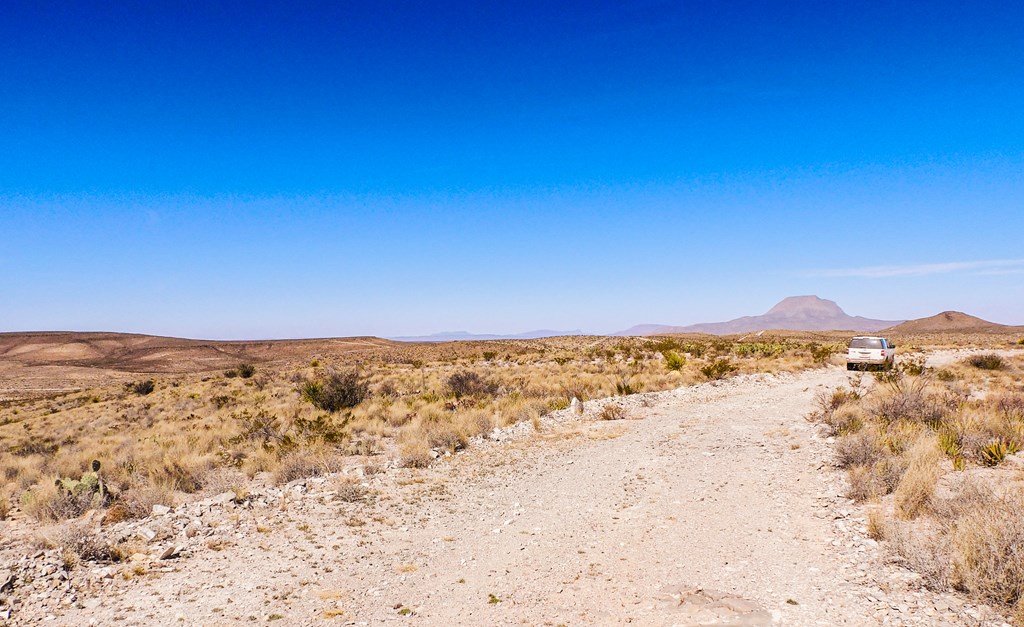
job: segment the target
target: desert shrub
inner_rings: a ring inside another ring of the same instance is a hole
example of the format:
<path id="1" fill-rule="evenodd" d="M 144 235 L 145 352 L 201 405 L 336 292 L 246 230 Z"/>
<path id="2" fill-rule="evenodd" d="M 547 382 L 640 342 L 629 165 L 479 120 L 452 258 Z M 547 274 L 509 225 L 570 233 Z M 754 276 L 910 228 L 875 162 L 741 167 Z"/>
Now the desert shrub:
<path id="1" fill-rule="evenodd" d="M 820 365 L 825 363 L 834 353 L 838 352 L 842 349 L 842 345 L 836 344 L 830 344 L 820 345 L 816 343 L 811 343 L 808 347 L 812 360 L 816 364 Z"/>
<path id="2" fill-rule="evenodd" d="M 13 446 L 10 450 L 10 453 L 16 456 L 23 457 L 34 455 L 39 455 L 43 457 L 49 457 L 55 454 L 59 449 L 59 445 L 50 438 L 43 437 L 41 438 L 31 437 Z"/>
<path id="3" fill-rule="evenodd" d="M 871 465 L 856 465 L 849 468 L 847 475 L 848 482 L 847 497 L 860 502 L 885 496 L 893 492 L 899 483 L 904 471 L 902 460 L 898 457 L 891 456 L 883 458 Z"/>
<path id="4" fill-rule="evenodd" d="M 256 369 L 254 365 L 250 363 L 243 363 L 238 366 L 236 370 L 239 377 L 246 379 L 253 377 L 256 373 Z"/>
<path id="5" fill-rule="evenodd" d="M 724 378 L 738 369 L 727 359 L 718 359 L 713 362 L 705 365 L 700 368 L 701 373 L 709 380 L 718 380 Z"/>
<path id="6" fill-rule="evenodd" d="M 905 421 L 926 424 L 937 428 L 947 418 L 948 412 L 947 405 L 940 399 L 924 392 L 923 386 L 914 384 L 902 387 L 890 395 L 877 401 L 872 412 L 875 416 L 884 422 L 894 422 Z"/>
<path id="7" fill-rule="evenodd" d="M 955 372 L 945 369 L 941 369 L 936 372 L 935 375 L 938 380 L 944 382 L 949 382 L 956 381 L 958 377 Z"/>
<path id="8" fill-rule="evenodd" d="M 145 518 L 151 514 L 154 505 L 174 506 L 174 487 L 165 483 L 158 483 L 142 480 L 136 485 L 121 493 L 116 501 L 112 505 L 110 510 L 119 510 L 121 520 Z"/>
<path id="9" fill-rule="evenodd" d="M 909 358 L 905 359 L 897 366 L 902 373 L 911 376 L 922 376 L 926 370 L 924 357 L 918 357 L 916 358 Z"/>
<path id="10" fill-rule="evenodd" d="M 615 383 L 616 394 L 620 396 L 630 395 L 638 393 L 642 390 L 642 384 L 634 382 L 633 377 L 626 375 L 621 375 Z"/>
<path id="11" fill-rule="evenodd" d="M 880 432 L 876 429 L 863 429 L 857 432 L 838 439 L 836 443 L 836 460 L 838 465 L 843 468 L 858 466 L 870 467 L 884 458 L 889 454 Z"/>
<path id="12" fill-rule="evenodd" d="M 246 409 L 239 413 L 233 413 L 232 418 L 240 423 L 240 432 L 230 440 L 235 443 L 247 441 L 260 443 L 263 447 L 286 446 L 292 445 L 292 440 L 278 417 L 262 407 L 254 411 Z"/>
<path id="13" fill-rule="evenodd" d="M 999 397 L 995 402 L 995 408 L 1006 420 L 1020 421 L 1024 421 L 1024 395 L 1020 394 L 1013 394 Z"/>
<path id="14" fill-rule="evenodd" d="M 444 450 L 452 452 L 465 448 L 468 443 L 468 439 L 459 427 L 449 420 L 427 422 L 422 428 L 430 448 Z"/>
<path id="15" fill-rule="evenodd" d="M 626 415 L 625 409 L 620 405 L 616 403 L 609 403 L 604 406 L 598 416 L 599 420 L 617 420 L 624 419 Z"/>
<path id="16" fill-rule="evenodd" d="M 229 395 L 216 395 L 210 399 L 213 404 L 217 409 L 221 409 L 227 406 L 237 404 L 238 400 L 234 397 Z"/>
<path id="17" fill-rule="evenodd" d="M 857 391 L 844 388 L 838 388 L 831 391 L 826 390 L 818 391 L 815 398 L 818 409 L 811 417 L 826 423 L 836 431 L 833 416 L 838 409 L 844 405 L 848 406 L 853 404 L 861 398 Z"/>
<path id="18" fill-rule="evenodd" d="M 469 437 L 479 436 L 490 432 L 494 427 L 494 419 L 492 414 L 488 411 L 480 409 L 476 409 L 460 414 L 457 418 L 462 431 Z"/>
<path id="19" fill-rule="evenodd" d="M 297 417 L 289 428 L 288 433 L 293 441 L 301 441 L 307 445 L 315 443 L 337 444 L 349 439 L 349 434 L 346 428 L 349 416 L 347 415 L 340 419 L 332 415 L 320 414 L 313 418 Z"/>
<path id="20" fill-rule="evenodd" d="M 367 487 L 362 486 L 358 479 L 353 477 L 344 477 L 339 479 L 334 483 L 335 497 L 338 500 L 351 503 L 360 501 L 366 498 L 368 491 Z"/>
<path id="21" fill-rule="evenodd" d="M 333 371 L 328 373 L 322 378 L 305 380 L 300 383 L 299 392 L 302 399 L 312 404 L 319 409 L 332 413 L 345 409 L 354 407 L 363 401 L 369 394 L 369 384 L 361 378 L 358 373 L 351 371 L 340 372 Z"/>
<path id="22" fill-rule="evenodd" d="M 893 521 L 886 528 L 887 539 L 892 550 L 901 557 L 905 566 L 921 575 L 926 586 L 938 590 L 946 589 L 949 583 L 950 571 L 950 551 L 947 542 L 936 542 L 934 538 L 919 532 L 910 524 Z"/>
<path id="23" fill-rule="evenodd" d="M 448 389 L 457 399 L 470 396 L 481 396 L 494 395 L 498 386 L 488 381 L 475 372 L 469 371 L 461 371 L 453 374 L 447 379 L 446 384 Z"/>
<path id="24" fill-rule="evenodd" d="M 589 400 L 593 391 L 593 386 L 574 376 L 569 382 L 561 384 L 561 392 L 564 398 L 570 403 L 572 398 L 576 398 L 581 402 Z"/>
<path id="25" fill-rule="evenodd" d="M 272 475 L 273 481 L 278 485 L 287 483 L 297 480 L 320 475 L 323 473 L 323 465 L 314 457 L 304 452 L 287 455 L 282 458 L 279 465 Z"/>
<path id="26" fill-rule="evenodd" d="M 72 553 L 81 561 L 112 561 L 115 556 L 111 545 L 86 524 L 68 524 L 59 530 L 52 542 L 58 547 Z"/>
<path id="27" fill-rule="evenodd" d="M 134 382 L 128 382 L 124 384 L 125 391 L 141 396 L 151 394 L 155 389 L 155 381 L 151 379 Z"/>
<path id="28" fill-rule="evenodd" d="M 666 352 L 673 352 L 682 349 L 682 344 L 678 339 L 670 337 L 658 337 L 652 339 L 650 343 L 646 346 L 652 350 L 652 351 L 664 354 Z"/>
<path id="29" fill-rule="evenodd" d="M 166 486 L 171 489 L 187 493 L 193 493 L 198 491 L 202 488 L 203 480 L 207 467 L 203 460 L 198 458 L 177 458 L 166 456 L 161 460 L 148 468 L 148 479 L 151 484 Z"/>
<path id="30" fill-rule="evenodd" d="M 664 356 L 665 367 L 671 371 L 679 371 L 686 365 L 686 358 L 671 350 L 667 350 L 661 354 Z"/>
<path id="31" fill-rule="evenodd" d="M 988 370 L 1000 370 L 1005 367 L 1005 363 L 1002 357 L 994 353 L 971 356 L 967 360 L 968 365 L 972 366 L 979 369 Z"/>
<path id="32" fill-rule="evenodd" d="M 770 358 L 780 355 L 786 351 L 789 347 L 788 343 L 774 342 L 748 342 L 746 343 L 737 343 L 731 347 L 731 352 L 736 355 L 742 357 L 763 357 Z M 724 348 L 720 345 L 716 344 L 718 352 L 725 352 Z"/>

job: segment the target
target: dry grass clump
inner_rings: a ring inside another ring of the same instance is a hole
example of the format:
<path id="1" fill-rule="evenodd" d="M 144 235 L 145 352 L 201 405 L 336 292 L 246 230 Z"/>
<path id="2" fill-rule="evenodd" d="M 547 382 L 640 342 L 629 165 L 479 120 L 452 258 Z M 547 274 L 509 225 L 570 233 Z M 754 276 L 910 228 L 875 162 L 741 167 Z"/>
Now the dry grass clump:
<path id="1" fill-rule="evenodd" d="M 75 494 L 60 490 L 54 485 L 43 485 L 34 490 L 22 492 L 19 503 L 22 511 L 34 518 L 41 521 L 58 521 L 78 517 L 90 510 L 102 507 L 103 499 L 100 495 L 93 493 L 87 493 Z"/>
<path id="2" fill-rule="evenodd" d="M 934 437 L 924 434 L 907 454 L 907 467 L 894 492 L 894 507 L 896 515 L 903 519 L 912 519 L 917 517 L 931 501 L 935 489 L 935 485 L 942 473 L 939 463 L 941 455 Z"/>
<path id="3" fill-rule="evenodd" d="M 977 507 L 964 511 L 950 526 L 948 534 L 951 556 L 951 581 L 953 586 L 979 597 L 1000 603 L 1018 604 L 1024 594 L 1024 501 L 1019 493 L 999 497 L 992 495 Z"/>

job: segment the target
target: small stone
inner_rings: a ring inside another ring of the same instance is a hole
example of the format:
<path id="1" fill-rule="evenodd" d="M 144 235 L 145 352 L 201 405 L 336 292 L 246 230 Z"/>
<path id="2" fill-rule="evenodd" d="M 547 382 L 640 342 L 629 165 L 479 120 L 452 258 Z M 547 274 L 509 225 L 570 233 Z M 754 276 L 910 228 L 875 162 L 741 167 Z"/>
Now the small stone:
<path id="1" fill-rule="evenodd" d="M 177 556 L 183 548 L 178 546 L 173 545 L 169 545 L 160 553 L 159 558 L 160 560 L 164 560 L 173 558 Z"/>
<path id="2" fill-rule="evenodd" d="M 137 530 L 136 534 L 141 538 L 148 542 L 153 540 L 157 536 L 156 532 L 151 529 L 144 527 L 142 527 Z"/>
<path id="3" fill-rule="evenodd" d="M 167 506 L 159 504 L 154 504 L 152 508 L 152 514 L 155 516 L 162 516 L 171 512 L 171 508 Z"/>

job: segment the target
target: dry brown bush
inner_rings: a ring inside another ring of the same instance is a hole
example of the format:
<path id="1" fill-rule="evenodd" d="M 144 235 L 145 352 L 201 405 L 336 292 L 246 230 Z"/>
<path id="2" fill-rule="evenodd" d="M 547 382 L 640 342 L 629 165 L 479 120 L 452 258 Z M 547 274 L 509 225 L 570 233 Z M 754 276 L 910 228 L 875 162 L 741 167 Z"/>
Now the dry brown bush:
<path id="1" fill-rule="evenodd" d="M 288 455 L 280 460 L 280 464 L 273 473 L 273 482 L 278 485 L 323 474 L 324 470 L 323 465 L 320 460 L 304 452 Z"/>
<path id="2" fill-rule="evenodd" d="M 111 545 L 103 538 L 95 533 L 88 524 L 72 523 L 62 526 L 51 542 L 57 547 L 70 552 L 81 561 L 111 561 L 112 557 Z"/>
<path id="3" fill-rule="evenodd" d="M 839 439 L 836 443 L 836 457 L 838 465 L 843 468 L 854 466 L 872 466 L 887 456 L 889 452 L 882 440 L 882 436 L 877 428 L 866 428 Z"/>
<path id="4" fill-rule="evenodd" d="M 950 575 L 950 558 L 948 544 L 938 541 L 928 533 L 923 533 L 912 524 L 892 520 L 887 526 L 887 535 L 890 548 L 901 557 L 907 567 L 921 575 L 925 584 L 930 588 L 942 591 L 948 587 Z"/>
<path id="5" fill-rule="evenodd" d="M 348 502 L 355 502 L 363 500 L 368 493 L 368 489 L 362 485 L 358 479 L 354 477 L 342 477 L 335 481 L 333 487 L 336 493 L 336 498 L 341 501 Z"/>
<path id="6" fill-rule="evenodd" d="M 609 403 L 604 406 L 598 416 L 599 420 L 620 420 L 626 418 L 626 412 L 624 408 L 617 403 Z"/>

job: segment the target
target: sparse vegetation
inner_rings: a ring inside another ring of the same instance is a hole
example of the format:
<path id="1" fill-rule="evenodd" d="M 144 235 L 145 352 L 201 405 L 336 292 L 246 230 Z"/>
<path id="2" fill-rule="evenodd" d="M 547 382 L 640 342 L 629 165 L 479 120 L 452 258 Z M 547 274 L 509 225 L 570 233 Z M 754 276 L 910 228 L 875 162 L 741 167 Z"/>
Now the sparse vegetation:
<path id="1" fill-rule="evenodd" d="M 152 506 L 219 483 L 226 470 L 246 478 L 265 471 L 277 482 L 330 471 L 342 456 L 391 454 L 405 467 L 424 467 L 498 428 L 526 421 L 540 429 L 544 413 L 569 407 L 572 398 L 586 400 L 694 385 L 708 378 L 703 369 L 709 366 L 731 372 L 795 370 L 813 365 L 810 344 L 789 339 L 760 338 L 758 342 L 742 342 L 721 338 L 573 338 L 397 347 L 340 359 L 329 354 L 302 355 L 289 362 L 261 362 L 258 368 L 242 361 L 205 372 L 131 380 L 126 376 L 107 387 L 95 387 L 0 405 L 0 494 L 30 515 L 46 520 L 72 518 L 97 505 L 105 506 L 110 520 L 147 516 Z M 96 504 L 93 496 L 74 498 L 59 494 L 54 482 L 58 477 L 77 479 L 95 457 L 103 460 L 103 479 L 111 494 Z"/>
<path id="2" fill-rule="evenodd" d="M 1012 475 L 999 468 L 1024 446 L 1024 404 L 1020 384 L 1021 358 L 1007 359 L 995 354 L 981 354 L 936 372 L 925 368 L 921 360 L 910 360 L 893 371 L 876 374 L 876 386 L 868 393 L 842 389 L 819 395 L 816 418 L 839 437 L 836 444 L 836 463 L 848 470 L 848 496 L 856 500 L 874 502 L 868 511 L 868 532 L 874 539 L 884 539 L 907 566 L 919 572 L 928 585 L 939 589 L 954 587 L 989 603 L 1020 605 L 1024 592 L 1024 523 L 1020 515 L 1024 496 Z"/>

